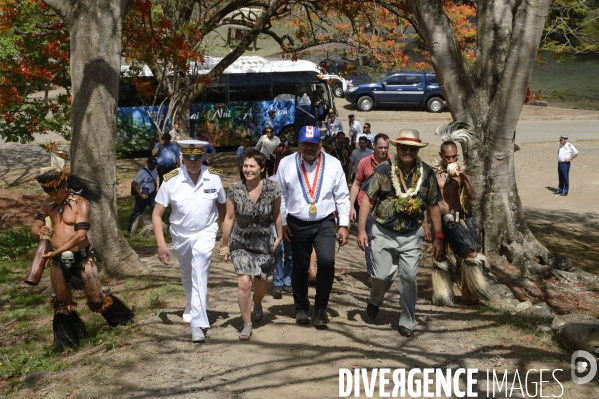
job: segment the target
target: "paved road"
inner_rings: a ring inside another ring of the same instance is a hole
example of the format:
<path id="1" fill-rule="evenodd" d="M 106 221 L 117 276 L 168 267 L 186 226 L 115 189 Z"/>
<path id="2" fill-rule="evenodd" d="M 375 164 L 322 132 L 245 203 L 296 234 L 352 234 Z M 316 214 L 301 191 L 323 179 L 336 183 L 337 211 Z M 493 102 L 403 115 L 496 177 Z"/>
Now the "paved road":
<path id="1" fill-rule="evenodd" d="M 599 120 L 522 120 L 518 123 L 516 143 L 557 141 L 561 134 L 568 134 L 572 143 L 583 140 L 599 140 Z M 36 142 L 29 144 L 7 143 L 0 141 L 0 171 L 5 171 L 9 169 L 32 167 L 50 166 L 50 155 L 39 147 L 38 143 L 43 143 L 48 140 L 53 140 L 59 142 L 63 139 L 59 136 L 50 134 L 51 135 L 36 135 Z M 443 119 L 432 122 L 371 122 L 375 133 L 386 133 L 391 137 L 395 137 L 401 128 L 414 128 L 420 131 L 422 140 L 433 144 L 440 140 L 434 134 L 436 127 L 443 123 Z M 447 112 L 447 123 L 450 116 Z M 346 118 L 341 121 L 347 123 Z M 67 150 L 68 148 L 60 147 Z"/>

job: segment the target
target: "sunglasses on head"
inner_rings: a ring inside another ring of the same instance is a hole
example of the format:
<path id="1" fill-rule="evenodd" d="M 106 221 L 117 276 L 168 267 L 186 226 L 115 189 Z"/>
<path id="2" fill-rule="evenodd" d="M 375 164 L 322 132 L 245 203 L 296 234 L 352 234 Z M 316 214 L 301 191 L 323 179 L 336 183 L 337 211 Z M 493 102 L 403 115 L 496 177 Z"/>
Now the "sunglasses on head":
<path id="1" fill-rule="evenodd" d="M 405 152 L 410 151 L 414 152 L 418 151 L 419 147 L 415 146 L 405 145 L 406 144 L 402 144 L 398 146 L 400 147 L 398 148 L 402 149 L 400 150 Z"/>

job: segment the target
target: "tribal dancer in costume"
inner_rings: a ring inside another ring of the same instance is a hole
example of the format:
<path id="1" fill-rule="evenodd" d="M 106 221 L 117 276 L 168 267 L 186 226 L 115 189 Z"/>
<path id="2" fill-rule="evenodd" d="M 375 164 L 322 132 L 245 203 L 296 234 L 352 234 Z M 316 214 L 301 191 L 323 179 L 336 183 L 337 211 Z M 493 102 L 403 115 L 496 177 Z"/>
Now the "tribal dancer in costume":
<path id="1" fill-rule="evenodd" d="M 72 347 L 79 344 L 79 340 L 88 336 L 85 327 L 76 310 L 76 304 L 72 298 L 72 289 L 84 289 L 87 299 L 87 303 L 91 310 L 102 315 L 111 327 L 128 323 L 133 317 L 133 312 L 114 295 L 105 295 L 102 290 L 96 259 L 96 255 L 88 239 L 90 203 L 99 200 L 101 195 L 98 187 L 93 183 L 71 174 L 66 167 L 64 170 L 53 169 L 35 177 L 48 195 L 41 207 L 32 228 L 32 234 L 37 237 L 41 235 L 51 236 L 52 249 L 44 257 L 51 259 L 51 284 L 56 297 L 53 299 L 54 311 L 53 330 L 55 347 L 61 351 L 66 347 Z M 53 230 L 49 229 L 44 223 L 46 215 L 52 219 Z"/>
<path id="2" fill-rule="evenodd" d="M 442 141 L 439 154 L 442 160 L 432 162 L 432 167 L 436 174 L 439 187 L 443 195 L 443 199 L 439 204 L 441 211 L 443 223 L 443 232 L 445 236 L 446 243 L 455 255 L 461 276 L 462 299 L 469 301 L 476 302 L 481 298 L 487 300 L 491 298 L 486 280 L 483 274 L 483 265 L 488 264 L 488 259 L 479 253 L 480 246 L 477 240 L 476 228 L 473 219 L 466 209 L 465 200 L 474 200 L 475 194 L 470 177 L 466 172 L 466 166 L 458 163 L 457 143 L 468 144 L 472 138 L 467 125 L 457 122 L 453 122 L 437 128 L 436 134 L 441 137 Z M 437 305 L 448 305 L 454 302 L 452 279 L 446 262 L 435 262 L 432 279 L 433 283 L 433 303 Z"/>

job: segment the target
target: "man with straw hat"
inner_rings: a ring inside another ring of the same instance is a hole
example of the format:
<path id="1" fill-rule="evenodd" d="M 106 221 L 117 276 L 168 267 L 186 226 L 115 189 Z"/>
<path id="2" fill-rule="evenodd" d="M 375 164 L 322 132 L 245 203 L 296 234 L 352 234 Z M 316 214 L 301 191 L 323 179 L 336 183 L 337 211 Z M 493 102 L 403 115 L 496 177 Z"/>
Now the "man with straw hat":
<path id="1" fill-rule="evenodd" d="M 206 339 L 203 330 L 210 327 L 207 315 L 207 288 L 209 267 L 218 229 L 217 217 L 222 222 L 226 213 L 226 196 L 218 170 L 202 165 L 205 147 L 208 143 L 204 141 L 194 140 L 182 140 L 177 142 L 181 150 L 184 164 L 180 167 L 164 175 L 164 181 L 158 192 L 152 218 L 158 249 L 158 257 L 165 266 L 171 263 L 171 257 L 165 241 L 162 226 L 162 216 L 167 206 L 173 207 L 170 217 L 170 232 L 179 263 L 182 281 L 188 304 L 183 314 L 184 321 L 191 322 L 192 342 L 202 342 Z"/>
<path id="2" fill-rule="evenodd" d="M 439 208 L 437 204 L 441 199 L 436 178 L 432 169 L 417 156 L 419 149 L 428 145 L 420 140 L 418 131 L 413 129 L 402 129 L 397 138 L 388 141 L 397 148 L 397 154 L 386 161 L 378 165 L 366 185 L 359 213 L 358 244 L 363 251 L 368 245 L 368 237 L 365 229 L 371 203 L 375 203 L 372 212 L 375 222 L 372 228 L 371 253 L 373 268 L 373 275 L 367 312 L 370 318 L 376 318 L 385 296 L 398 274 L 398 263 L 401 268 L 399 286 L 401 310 L 399 321 L 399 331 L 402 336 L 412 337 L 415 324 L 415 308 L 417 297 L 416 277 L 423 244 L 424 230 L 422 226 L 425 210 L 428 208 L 435 231 L 441 232 L 441 220 Z M 443 233 L 437 233 L 432 248 L 433 257 L 437 260 L 441 260 L 443 255 Z"/>

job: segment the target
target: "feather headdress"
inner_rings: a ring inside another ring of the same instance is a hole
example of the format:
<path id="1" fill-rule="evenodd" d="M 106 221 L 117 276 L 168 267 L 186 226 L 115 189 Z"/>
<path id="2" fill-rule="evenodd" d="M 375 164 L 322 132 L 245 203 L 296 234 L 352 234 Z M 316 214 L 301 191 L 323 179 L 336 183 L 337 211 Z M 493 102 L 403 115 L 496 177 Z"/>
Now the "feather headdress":
<path id="1" fill-rule="evenodd" d="M 454 121 L 447 124 L 441 125 L 437 128 L 435 134 L 439 136 L 443 143 L 449 141 L 458 142 L 465 145 L 469 144 L 472 139 L 472 134 L 470 130 L 470 126 L 462 122 Z"/>

